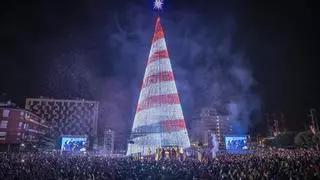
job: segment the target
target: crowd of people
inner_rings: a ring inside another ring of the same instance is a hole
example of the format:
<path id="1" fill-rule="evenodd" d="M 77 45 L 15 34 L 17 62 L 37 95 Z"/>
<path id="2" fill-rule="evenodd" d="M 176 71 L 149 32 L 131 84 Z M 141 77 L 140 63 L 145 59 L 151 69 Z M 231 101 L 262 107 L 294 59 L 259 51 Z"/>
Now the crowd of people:
<path id="1" fill-rule="evenodd" d="M 0 153 L 0 180 L 23 179 L 30 179 L 34 180 L 47 179 L 56 179 L 61 180 L 70 179 L 89 180 L 112 179 L 136 180 L 137 179 L 172 179 L 176 180 L 183 179 L 253 179 L 320 179 L 320 152 L 316 150 L 297 149 L 295 150 L 285 150 L 261 151 L 257 153 L 234 155 L 222 155 L 207 161 L 201 162 L 196 159 L 187 158 L 186 160 L 168 159 L 159 160 L 151 159 L 138 160 L 131 157 L 117 158 L 89 155 L 66 155 L 52 152 L 48 153 Z"/>

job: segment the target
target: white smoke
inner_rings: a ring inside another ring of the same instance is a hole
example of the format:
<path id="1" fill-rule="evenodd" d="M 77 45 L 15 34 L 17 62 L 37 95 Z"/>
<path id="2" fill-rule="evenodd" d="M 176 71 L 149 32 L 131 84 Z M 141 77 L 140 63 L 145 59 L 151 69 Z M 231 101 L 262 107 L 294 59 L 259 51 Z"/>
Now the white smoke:
<path id="1" fill-rule="evenodd" d="M 213 148 L 211 150 L 212 154 L 212 158 L 216 158 L 216 154 L 218 151 L 219 147 L 219 143 L 217 141 L 216 136 L 213 132 L 211 135 L 212 137 L 212 144 Z"/>

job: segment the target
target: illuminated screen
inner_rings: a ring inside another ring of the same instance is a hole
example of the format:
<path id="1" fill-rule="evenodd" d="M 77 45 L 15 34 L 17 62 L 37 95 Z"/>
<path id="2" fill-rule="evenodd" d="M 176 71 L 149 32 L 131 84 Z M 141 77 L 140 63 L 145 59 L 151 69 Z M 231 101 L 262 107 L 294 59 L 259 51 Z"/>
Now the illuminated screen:
<path id="1" fill-rule="evenodd" d="M 227 151 L 236 153 L 238 152 L 242 152 L 248 149 L 247 140 L 247 136 L 226 136 L 225 139 L 226 149 Z"/>
<path id="2" fill-rule="evenodd" d="M 86 151 L 86 149 L 87 137 L 85 136 L 62 136 L 61 145 L 61 149 L 62 151 L 71 152 L 82 152 Z"/>

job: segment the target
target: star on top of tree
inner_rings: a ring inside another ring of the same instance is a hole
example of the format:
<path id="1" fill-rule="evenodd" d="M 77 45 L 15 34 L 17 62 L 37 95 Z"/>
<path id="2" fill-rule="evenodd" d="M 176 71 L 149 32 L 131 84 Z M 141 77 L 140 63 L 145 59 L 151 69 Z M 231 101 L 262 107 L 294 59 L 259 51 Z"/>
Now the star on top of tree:
<path id="1" fill-rule="evenodd" d="M 154 3 L 154 9 L 158 10 L 162 10 L 163 8 L 164 2 L 163 1 L 165 0 L 155 0 Z"/>

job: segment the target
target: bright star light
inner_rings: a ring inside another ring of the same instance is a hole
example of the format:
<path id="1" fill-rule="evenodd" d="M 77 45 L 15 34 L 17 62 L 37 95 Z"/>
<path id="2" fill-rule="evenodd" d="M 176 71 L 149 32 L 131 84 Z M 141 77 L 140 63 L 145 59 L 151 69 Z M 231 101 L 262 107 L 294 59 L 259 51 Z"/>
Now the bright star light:
<path id="1" fill-rule="evenodd" d="M 163 1 L 165 0 L 155 0 L 154 5 L 154 9 L 158 10 L 162 10 L 164 2 L 163 4 Z"/>

